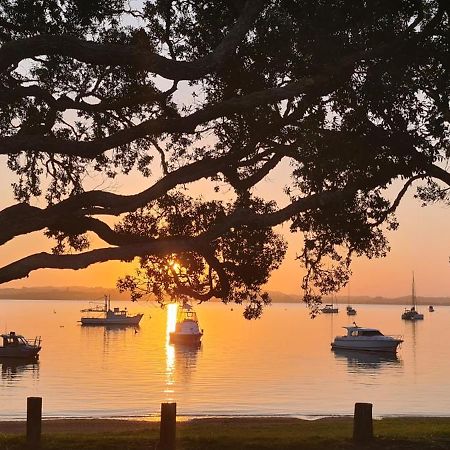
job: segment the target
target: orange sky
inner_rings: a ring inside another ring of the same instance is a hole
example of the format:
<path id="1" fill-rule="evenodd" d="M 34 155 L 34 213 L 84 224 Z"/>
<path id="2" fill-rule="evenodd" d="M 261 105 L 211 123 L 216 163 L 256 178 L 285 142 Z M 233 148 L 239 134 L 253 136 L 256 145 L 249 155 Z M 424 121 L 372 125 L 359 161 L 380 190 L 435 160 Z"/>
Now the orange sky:
<path id="1" fill-rule="evenodd" d="M 350 295 L 364 295 L 394 297 L 409 294 L 411 284 L 411 271 L 415 272 L 417 295 L 422 296 L 450 296 L 450 208 L 443 205 L 434 205 L 423 208 L 410 192 L 398 209 L 399 229 L 389 235 L 392 249 L 387 258 L 376 260 L 359 259 L 355 261 L 350 286 Z M 5 284 L 1 287 L 62 286 L 114 286 L 118 277 L 130 272 L 130 266 L 119 261 L 93 265 L 88 269 L 77 271 L 68 270 L 60 271 L 47 269 L 34 272 L 26 279 L 19 280 Z M 299 294 L 301 270 L 295 259 L 296 244 L 301 236 L 288 234 L 288 224 L 278 228 L 289 241 L 289 249 L 282 267 L 273 274 L 267 286 L 268 289 L 293 294 Z M 0 264 L 4 265 L 28 254 L 50 250 L 50 242 L 38 232 L 31 235 L 19 237 L 3 246 L 0 251 Z M 282 166 L 279 170 L 271 173 L 268 179 L 257 186 L 256 194 L 267 198 L 271 197 L 283 202 L 282 186 L 287 179 L 286 168 Z M 117 192 L 131 193 L 141 190 L 149 181 L 136 176 L 127 179 L 123 177 L 112 181 L 107 180 L 104 187 Z M 0 170 L 2 179 L 0 207 L 3 208 L 13 203 L 9 186 L 14 177 L 6 170 L 3 158 Z M 100 181 L 95 179 L 92 183 L 96 184 Z M 45 206 L 42 201 L 38 206 Z M 346 288 L 342 294 L 347 295 Z"/>

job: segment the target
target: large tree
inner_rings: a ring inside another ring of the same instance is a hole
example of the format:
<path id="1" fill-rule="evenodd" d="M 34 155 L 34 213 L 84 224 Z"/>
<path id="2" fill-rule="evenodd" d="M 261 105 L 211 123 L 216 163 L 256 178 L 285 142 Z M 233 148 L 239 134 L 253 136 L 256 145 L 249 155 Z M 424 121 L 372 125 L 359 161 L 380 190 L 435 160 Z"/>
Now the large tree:
<path id="1" fill-rule="evenodd" d="M 449 201 L 450 174 L 446 169 L 449 153 L 449 3 L 443 0 L 244 0 L 153 0 L 135 4 L 122 1 L 40 0 L 0 0 L 0 153 L 18 179 L 12 186 L 17 203 L 0 212 L 0 244 L 38 230 L 57 240 L 53 253 L 36 253 L 0 268 L 0 284 L 23 277 L 40 268 L 80 269 L 101 261 L 141 259 L 139 273 L 124 278 L 119 284 L 136 298 L 149 291 L 161 299 L 166 295 L 186 295 L 205 301 L 215 296 L 226 301 L 247 302 L 246 317 L 257 317 L 270 298 L 261 290 L 272 270 L 280 265 L 287 247 L 272 228 L 287 221 L 292 231 L 304 234 L 298 258 L 307 270 L 303 282 L 305 300 L 312 304 L 347 283 L 353 255 L 383 256 L 389 248 L 384 232 L 397 226 L 394 213 L 406 190 L 416 181 L 421 202 Z M 83 181 L 90 172 L 101 172 L 110 177 L 138 170 L 149 179 L 148 188 L 131 196 L 88 188 Z M 270 199 L 256 197 L 254 187 L 283 161 L 287 204 L 280 206 Z M 199 180 L 210 183 L 217 197 L 193 197 L 188 185 Z M 386 199 L 386 189 L 399 178 L 404 184 L 394 201 Z M 103 248 L 89 249 L 88 233 L 95 233 L 105 243 Z M 35 197 L 45 197 L 46 207 L 36 207 Z"/>

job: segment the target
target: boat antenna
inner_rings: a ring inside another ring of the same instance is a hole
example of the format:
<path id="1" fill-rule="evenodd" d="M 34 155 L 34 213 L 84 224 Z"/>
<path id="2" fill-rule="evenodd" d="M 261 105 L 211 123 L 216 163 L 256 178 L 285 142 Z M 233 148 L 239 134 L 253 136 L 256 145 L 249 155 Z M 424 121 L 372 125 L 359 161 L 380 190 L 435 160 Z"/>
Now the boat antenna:
<path id="1" fill-rule="evenodd" d="M 358 328 L 358 326 L 354 320 L 353 322 L 354 326 Z"/>

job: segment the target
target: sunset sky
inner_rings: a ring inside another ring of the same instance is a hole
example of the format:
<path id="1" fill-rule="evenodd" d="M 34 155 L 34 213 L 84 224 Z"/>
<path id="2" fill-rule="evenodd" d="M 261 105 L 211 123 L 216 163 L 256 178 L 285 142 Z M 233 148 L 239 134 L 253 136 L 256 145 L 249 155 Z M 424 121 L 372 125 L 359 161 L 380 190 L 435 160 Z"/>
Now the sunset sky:
<path id="1" fill-rule="evenodd" d="M 412 188 L 398 209 L 399 230 L 390 233 L 391 251 L 388 257 L 377 260 L 359 259 L 354 262 L 353 273 L 350 284 L 341 294 L 395 297 L 409 294 L 411 287 L 411 272 L 415 272 L 417 295 L 422 296 L 432 296 L 445 297 L 450 296 L 450 208 L 441 204 L 421 207 L 419 201 L 413 198 Z M 65 270 L 61 271 L 47 269 L 33 272 L 27 279 L 22 279 L 5 284 L 1 287 L 64 286 L 95 286 L 110 287 L 114 286 L 118 277 L 131 272 L 132 266 L 118 261 L 94 265 L 82 271 Z M 295 257 L 299 247 L 300 235 L 293 235 L 288 232 L 288 223 L 277 230 L 284 234 L 289 243 L 289 249 L 282 267 L 273 274 L 266 289 L 292 294 L 300 294 L 300 282 L 302 271 Z M 17 238 L 2 247 L 0 254 L 0 263 L 3 265 L 32 253 L 49 250 L 51 246 L 49 241 L 39 233 Z M 123 193 L 135 193 L 149 184 L 150 180 L 134 175 L 129 179 L 120 176 L 114 180 L 104 180 L 100 175 L 91 180 L 92 187 L 102 184 L 101 188 Z M 286 164 L 270 174 L 269 178 L 257 186 L 256 194 L 266 198 L 275 198 L 282 205 L 285 199 L 282 193 L 282 186 L 288 181 Z M 13 203 L 10 184 L 15 178 L 7 169 L 3 158 L 0 171 L 2 180 L 1 189 L 1 209 Z M 392 188 L 392 194 L 401 187 L 400 183 Z M 193 192 L 200 191 L 199 187 L 194 187 Z M 43 200 L 36 205 L 44 207 Z"/>

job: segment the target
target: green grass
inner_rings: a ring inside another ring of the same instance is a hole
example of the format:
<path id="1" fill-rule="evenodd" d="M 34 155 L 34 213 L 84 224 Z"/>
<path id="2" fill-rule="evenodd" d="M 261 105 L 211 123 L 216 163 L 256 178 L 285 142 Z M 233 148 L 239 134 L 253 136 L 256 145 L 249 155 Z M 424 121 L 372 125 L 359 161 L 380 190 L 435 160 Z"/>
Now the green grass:
<path id="1" fill-rule="evenodd" d="M 352 418 L 337 418 L 312 421 L 305 421 L 290 419 L 238 419 L 227 419 L 197 420 L 177 425 L 177 450 L 271 450 L 275 449 L 296 450 L 355 450 L 361 448 L 372 450 L 403 450 L 450 449 L 450 418 L 394 418 L 374 421 L 375 440 L 365 446 L 354 444 L 351 439 L 352 431 Z M 149 423 L 148 430 L 133 432 L 95 433 L 61 433 L 43 434 L 41 450 L 59 449 L 80 450 L 100 449 L 105 450 L 130 450 L 155 449 L 158 439 L 158 424 Z M 26 448 L 24 436 L 0 434 L 0 450 L 17 450 Z"/>

